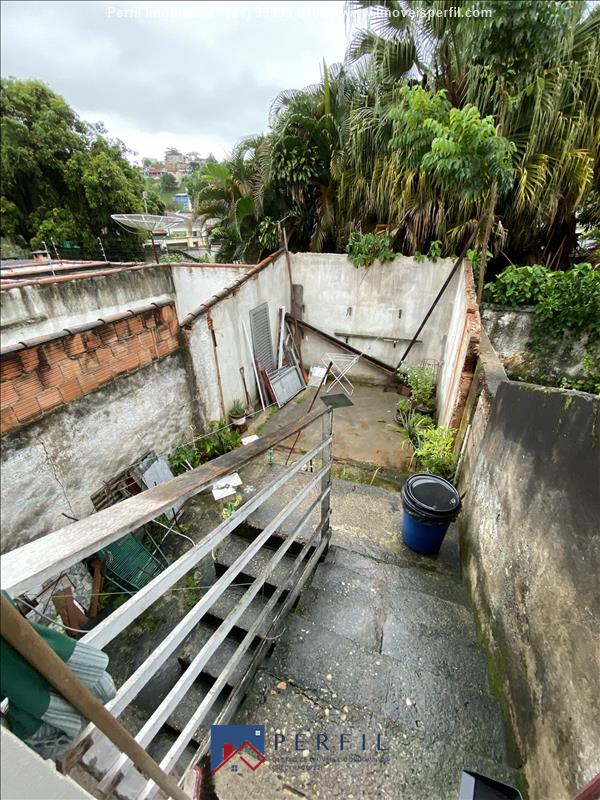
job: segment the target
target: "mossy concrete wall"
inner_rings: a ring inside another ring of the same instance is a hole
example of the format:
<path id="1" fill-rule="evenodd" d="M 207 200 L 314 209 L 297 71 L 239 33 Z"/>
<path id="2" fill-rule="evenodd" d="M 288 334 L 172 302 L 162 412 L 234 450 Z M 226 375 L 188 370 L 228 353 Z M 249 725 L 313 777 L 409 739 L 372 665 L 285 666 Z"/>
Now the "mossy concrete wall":
<path id="1" fill-rule="evenodd" d="M 467 491 L 461 525 L 463 564 L 484 633 L 492 650 L 499 690 L 504 696 L 523 761 L 523 770 L 529 785 L 529 800 L 568 800 L 600 770 L 600 716 L 597 711 L 600 694 L 600 397 L 586 394 L 500 380 L 491 391 L 482 391 L 474 412 L 470 453 L 460 480 Z"/>

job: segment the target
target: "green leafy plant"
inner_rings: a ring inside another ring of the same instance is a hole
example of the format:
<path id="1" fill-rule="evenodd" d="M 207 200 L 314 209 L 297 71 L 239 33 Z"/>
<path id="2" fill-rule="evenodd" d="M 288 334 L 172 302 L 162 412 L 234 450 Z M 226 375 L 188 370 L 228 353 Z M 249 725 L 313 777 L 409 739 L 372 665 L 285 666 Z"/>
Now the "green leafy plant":
<path id="1" fill-rule="evenodd" d="M 391 237 L 384 235 L 379 235 L 370 233 L 364 234 L 359 234 L 353 231 L 349 237 L 346 249 L 348 255 L 353 264 L 357 268 L 371 266 L 377 259 L 382 263 L 391 261 L 395 258 L 395 254 L 391 248 Z"/>
<path id="2" fill-rule="evenodd" d="M 210 435 L 199 439 L 198 448 L 206 460 L 211 459 L 219 456 L 236 448 L 241 445 L 241 435 L 236 431 L 230 428 L 224 420 L 214 420 L 209 422 Z"/>
<path id="3" fill-rule="evenodd" d="M 270 217 L 266 217 L 258 224 L 258 239 L 263 248 L 272 252 L 278 249 L 280 245 L 280 235 L 278 222 Z"/>
<path id="4" fill-rule="evenodd" d="M 458 455 L 453 450 L 455 435 L 454 431 L 441 426 L 428 427 L 420 433 L 417 446 L 415 448 L 415 456 L 421 468 L 425 471 L 450 480 L 453 478 L 457 465 Z"/>
<path id="5" fill-rule="evenodd" d="M 160 259 L 159 258 L 160 263 L 180 263 L 184 261 L 184 256 L 180 253 L 174 253 L 168 252 L 161 254 Z"/>
<path id="6" fill-rule="evenodd" d="M 242 500 L 241 496 L 236 494 L 235 499 L 227 502 L 224 507 L 222 511 L 222 515 L 223 519 L 227 519 L 231 517 L 234 512 L 241 504 Z"/>
<path id="7" fill-rule="evenodd" d="M 191 467 L 196 469 L 200 464 L 200 457 L 196 449 L 193 445 L 181 444 L 174 447 L 168 455 L 168 460 L 171 470 L 175 476 L 183 473 Z"/>
<path id="8" fill-rule="evenodd" d="M 197 582 L 194 574 L 187 574 L 185 581 L 185 587 L 187 591 L 185 593 L 185 602 L 189 609 L 194 607 L 200 599 L 200 593 L 197 587 Z"/>
<path id="9" fill-rule="evenodd" d="M 408 398 L 401 398 L 396 405 L 398 416 L 409 413 L 412 409 L 412 404 Z"/>
<path id="10" fill-rule="evenodd" d="M 244 417 L 246 414 L 246 409 L 241 400 L 235 399 L 232 404 L 228 412 L 231 419 L 238 419 Z"/>
<path id="11" fill-rule="evenodd" d="M 510 265 L 499 274 L 494 282 L 487 283 L 485 287 L 485 299 L 490 302 L 515 306 L 536 304 L 541 300 L 548 287 L 548 283 L 553 274 L 545 267 L 540 265 L 524 266 Z"/>
<path id="12" fill-rule="evenodd" d="M 430 429 L 434 424 L 431 418 L 419 413 L 410 407 L 410 404 L 406 405 L 403 404 L 402 407 L 398 407 L 398 420 L 400 424 L 400 429 L 405 433 L 413 448 L 418 448 L 422 436 L 426 430 Z"/>
<path id="13" fill-rule="evenodd" d="M 411 389 L 413 405 L 425 408 L 432 408 L 434 405 L 434 400 L 436 384 L 436 373 L 434 368 L 430 365 L 417 365 L 409 369 L 408 374 L 408 383 Z"/>
<path id="14" fill-rule="evenodd" d="M 440 240 L 436 240 L 431 242 L 428 252 L 428 257 L 435 263 L 441 255 L 442 249 L 442 244 Z"/>
<path id="15" fill-rule="evenodd" d="M 521 267 L 509 266 L 493 282 L 486 285 L 486 298 L 494 302 L 516 306 L 532 304 L 536 307 L 533 329 L 533 348 L 539 352 L 547 352 L 568 333 L 574 336 L 587 336 L 589 348 L 600 340 L 600 271 L 588 263 L 581 263 L 568 270 L 552 271 L 539 265 Z M 588 350 L 588 360 L 594 356 L 592 350 Z"/>

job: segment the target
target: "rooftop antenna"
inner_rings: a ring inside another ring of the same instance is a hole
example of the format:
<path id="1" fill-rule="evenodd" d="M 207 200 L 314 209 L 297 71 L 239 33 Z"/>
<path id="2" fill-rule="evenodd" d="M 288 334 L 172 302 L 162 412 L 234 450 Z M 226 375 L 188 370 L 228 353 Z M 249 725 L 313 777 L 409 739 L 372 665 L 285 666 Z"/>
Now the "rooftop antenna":
<path id="1" fill-rule="evenodd" d="M 174 214 L 156 215 L 145 213 L 143 214 L 112 214 L 111 218 L 125 229 L 134 231 L 141 230 L 149 232 L 151 239 L 156 263 L 158 264 L 159 260 L 154 237 L 155 233 L 167 233 L 172 226 L 186 221 L 184 217 Z M 145 205 L 146 207 L 146 198 L 144 198 Z"/>

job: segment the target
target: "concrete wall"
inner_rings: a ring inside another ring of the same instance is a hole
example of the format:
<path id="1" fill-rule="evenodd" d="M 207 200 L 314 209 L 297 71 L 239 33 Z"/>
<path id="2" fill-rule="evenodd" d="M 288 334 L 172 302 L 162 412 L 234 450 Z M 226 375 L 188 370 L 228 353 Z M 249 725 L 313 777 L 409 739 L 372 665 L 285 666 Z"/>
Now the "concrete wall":
<path id="1" fill-rule="evenodd" d="M 303 285 L 304 320 L 327 333 L 367 334 L 376 337 L 396 337 L 402 341 L 396 344 L 372 338 L 349 336 L 348 341 L 352 346 L 395 367 L 451 269 L 452 261 L 448 259 L 418 263 L 412 258 L 399 256 L 391 262 L 383 264 L 376 263 L 367 269 L 356 269 L 344 254 L 293 254 L 292 261 L 292 282 Z M 442 361 L 456 297 L 460 289 L 461 276 L 457 274 L 447 290 L 407 360 L 407 364 L 415 364 L 426 358 Z M 304 365 L 321 364 L 322 353 L 333 348 L 321 338 L 309 334 L 301 342 Z M 354 378 L 386 383 L 386 375 L 362 362 L 352 372 Z"/>
<path id="2" fill-rule="evenodd" d="M 504 381 L 499 363 L 488 360 L 482 347 L 484 362 L 477 374 L 478 389 L 460 487 L 468 489 L 460 524 L 463 564 L 481 624 L 494 656 L 497 687 L 506 700 L 530 789 L 529 800 L 568 800 L 600 770 L 600 717 L 597 710 L 600 693 L 600 449 L 600 399 L 592 395 Z"/>
<path id="3" fill-rule="evenodd" d="M 187 267 L 173 266 L 171 271 L 176 294 L 176 305 L 179 321 L 187 314 L 192 312 L 218 292 L 242 276 L 249 268 L 248 264 L 238 266 L 212 264 Z"/>
<path id="4" fill-rule="evenodd" d="M 6 434 L 1 441 L 2 552 L 7 551 L 59 528 L 67 524 L 62 512 L 77 517 L 87 516 L 94 509 L 89 497 L 102 487 L 103 482 L 134 462 L 150 450 L 165 454 L 173 444 L 191 438 L 194 419 L 192 393 L 189 386 L 183 350 L 126 376 L 116 379 L 95 392 L 86 395 L 19 430 Z"/>
<path id="5" fill-rule="evenodd" d="M 3 767 L 0 773 L 1 779 L 1 795 L 4 800 L 93 800 L 93 796 L 88 793 L 71 778 L 58 772 L 53 762 L 42 758 L 6 728 L 1 728 L 1 754 Z"/>
<path id="6" fill-rule="evenodd" d="M 567 376 L 574 379 L 584 380 L 587 376 L 583 364 L 583 358 L 586 350 L 587 338 L 573 340 L 567 333 L 550 354 L 539 360 L 528 346 L 533 337 L 534 307 L 516 308 L 486 304 L 482 309 L 482 320 L 494 348 L 511 375 L 529 378 L 534 376 L 555 379 Z"/>
<path id="7" fill-rule="evenodd" d="M 473 377 L 479 351 L 481 326 L 471 265 L 465 261 L 458 275 L 458 284 L 456 289 L 444 352 L 441 371 L 438 381 L 438 423 L 446 427 L 457 427 L 460 422 Z"/>
<path id="8" fill-rule="evenodd" d="M 33 284 L 0 292 L 1 328 L 1 343 L 3 347 L 16 342 L 84 323 L 145 304 L 172 299 L 175 292 L 170 270 L 163 267 L 118 272 L 108 275 L 49 284 Z"/>
<path id="9" fill-rule="evenodd" d="M 278 325 L 277 316 L 279 307 L 284 306 L 289 310 L 290 289 L 285 257 L 280 255 L 229 295 L 219 301 L 193 323 L 189 336 L 189 348 L 197 385 L 198 397 L 207 419 L 224 418 L 233 401 L 237 399 L 245 400 L 240 368 L 244 367 L 246 385 L 254 403 L 258 407 L 258 394 L 252 366 L 252 358 L 245 339 L 242 325 L 243 321 L 251 338 L 249 311 L 264 302 L 268 303 L 273 346 L 276 348 Z"/>

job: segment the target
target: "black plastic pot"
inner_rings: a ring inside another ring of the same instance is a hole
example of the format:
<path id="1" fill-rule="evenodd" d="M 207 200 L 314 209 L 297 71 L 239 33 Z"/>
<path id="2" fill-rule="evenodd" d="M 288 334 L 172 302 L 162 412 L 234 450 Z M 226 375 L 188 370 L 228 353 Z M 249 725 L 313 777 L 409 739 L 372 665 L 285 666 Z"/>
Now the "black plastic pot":
<path id="1" fill-rule="evenodd" d="M 426 416 L 433 418 L 435 411 L 435 407 L 422 407 L 415 404 L 414 410 L 421 415 Z"/>

